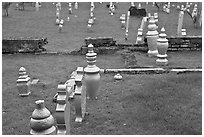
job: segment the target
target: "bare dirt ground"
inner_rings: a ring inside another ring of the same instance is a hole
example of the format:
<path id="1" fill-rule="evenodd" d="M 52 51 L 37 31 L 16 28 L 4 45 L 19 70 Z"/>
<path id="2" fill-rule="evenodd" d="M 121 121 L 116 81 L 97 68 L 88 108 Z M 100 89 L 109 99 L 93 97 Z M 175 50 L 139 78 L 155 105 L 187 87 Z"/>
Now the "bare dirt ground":
<path id="1" fill-rule="evenodd" d="M 101 74 L 101 83 L 97 101 L 87 101 L 87 109 L 90 114 L 86 117 L 84 122 L 80 126 L 74 122 L 75 116 L 73 101 L 71 103 L 71 134 L 76 135 L 118 135 L 130 134 L 145 135 L 150 135 L 154 134 L 165 135 L 172 135 L 176 134 L 181 135 L 202 134 L 202 76 L 200 72 L 192 74 L 132 75 L 123 75 L 123 80 L 119 81 L 115 81 L 112 74 Z M 56 105 L 51 101 L 57 90 L 57 85 L 67 80 L 72 72 L 79 66 L 87 66 L 85 56 L 57 55 L 12 54 L 14 55 L 2 55 L 2 134 L 7 135 L 22 135 L 29 134 L 30 129 L 29 124 L 31 114 L 35 107 L 34 101 L 44 98 L 46 106 L 51 112 L 54 117 Z M 14 10 L 15 4 L 10 7 L 10 14 L 8 18 L 2 17 L 2 38 L 15 37 L 47 37 L 49 42 L 46 48 L 50 51 L 68 51 L 80 48 L 84 43 L 84 38 L 88 37 L 109 36 L 113 37 L 119 43 L 125 42 L 124 37 L 125 32 L 120 29 L 119 17 L 126 12 L 129 7 L 130 3 L 118 3 L 116 11 L 118 13 L 112 17 L 108 14 L 108 10 L 105 3 L 101 4 L 97 3 L 95 12 L 96 18 L 96 23 L 93 27 L 93 33 L 87 32 L 87 22 L 89 14 L 89 3 L 79 3 L 79 9 L 73 11 L 72 15 L 68 15 L 68 4 L 63 3 L 62 8 L 62 17 L 66 20 L 67 16 L 70 16 L 70 22 L 66 22 L 62 33 L 58 33 L 57 25 L 55 27 L 55 9 L 52 3 L 42 3 L 40 11 L 36 12 L 34 7 L 26 6 L 24 11 L 18 11 Z M 189 68 L 202 67 L 202 51 L 191 52 L 188 51 L 184 52 L 168 52 L 169 67 L 185 67 Z M 23 98 L 18 96 L 18 91 L 16 85 L 16 81 L 18 77 L 18 69 L 23 65 L 27 70 L 28 75 L 32 78 L 40 78 L 40 84 L 31 87 L 31 95 Z M 97 65 L 101 68 L 125 68 L 125 61 L 119 53 L 111 55 L 101 55 L 97 56 Z M 178 13 L 174 7 L 173 12 L 169 15 L 159 11 L 160 23 L 159 28 L 165 26 L 167 35 L 175 35 L 178 18 Z M 134 52 L 138 66 L 155 66 L 155 62 L 156 58 L 148 58 L 145 53 Z M 131 17 L 130 30 L 128 43 L 134 43 L 137 32 L 137 27 L 142 19 Z M 193 28 L 193 24 L 189 16 L 185 15 L 184 20 L 184 26 L 187 30 L 187 35 L 202 35 L 202 30 Z M 157 12 L 156 8 L 149 5 L 147 10 Z"/>

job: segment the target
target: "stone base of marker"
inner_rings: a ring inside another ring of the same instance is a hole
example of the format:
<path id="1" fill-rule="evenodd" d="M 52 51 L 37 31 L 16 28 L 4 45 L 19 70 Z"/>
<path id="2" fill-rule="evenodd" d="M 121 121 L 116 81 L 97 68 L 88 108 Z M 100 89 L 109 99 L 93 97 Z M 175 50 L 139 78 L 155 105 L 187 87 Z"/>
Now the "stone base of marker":
<path id="1" fill-rule="evenodd" d="M 156 60 L 156 64 L 160 66 L 164 66 L 168 65 L 167 54 L 163 55 L 158 54 L 157 57 L 159 58 Z"/>
<path id="2" fill-rule="evenodd" d="M 17 87 L 19 92 L 19 96 L 24 97 L 28 96 L 31 92 L 30 91 L 30 86 L 31 82 L 30 84 L 30 79 L 26 74 L 25 78 L 19 78 L 17 81 Z"/>
<path id="3" fill-rule="evenodd" d="M 158 50 L 152 50 L 154 51 L 148 50 L 148 56 L 151 57 L 156 57 L 158 54 Z"/>
<path id="4" fill-rule="evenodd" d="M 97 99 L 97 92 L 99 88 L 100 82 L 100 74 L 94 75 L 96 76 L 91 76 L 91 78 L 85 74 L 85 79 L 86 87 L 87 95 L 87 99 L 93 99 L 91 100 Z"/>

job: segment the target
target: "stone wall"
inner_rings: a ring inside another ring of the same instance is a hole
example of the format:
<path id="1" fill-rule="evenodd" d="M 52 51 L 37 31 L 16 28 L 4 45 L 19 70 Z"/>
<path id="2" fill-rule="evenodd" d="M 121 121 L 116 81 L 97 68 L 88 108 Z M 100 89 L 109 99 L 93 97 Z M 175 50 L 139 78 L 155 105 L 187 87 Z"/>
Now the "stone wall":
<path id="1" fill-rule="evenodd" d="M 36 38 L 22 38 L 18 39 L 3 39 L 2 42 L 2 53 L 32 53 L 44 51 L 46 50 L 46 49 L 42 47 L 48 43 L 47 38 L 40 38 L 42 39 Z"/>
<path id="2" fill-rule="evenodd" d="M 83 55 L 87 53 L 87 48 L 88 44 L 93 44 L 94 46 L 94 51 L 98 54 L 113 54 L 115 51 L 123 49 L 127 49 L 131 51 L 136 51 L 147 52 L 148 50 L 148 46 L 146 38 L 144 38 L 144 44 L 137 44 L 123 43 L 119 43 L 117 44 L 113 39 L 113 38 L 89 38 L 85 39 L 85 45 L 82 46 L 80 50 L 80 53 Z M 172 51 L 189 50 L 202 50 L 202 36 L 171 36 L 166 38 L 169 40 L 169 46 L 168 51 Z"/>

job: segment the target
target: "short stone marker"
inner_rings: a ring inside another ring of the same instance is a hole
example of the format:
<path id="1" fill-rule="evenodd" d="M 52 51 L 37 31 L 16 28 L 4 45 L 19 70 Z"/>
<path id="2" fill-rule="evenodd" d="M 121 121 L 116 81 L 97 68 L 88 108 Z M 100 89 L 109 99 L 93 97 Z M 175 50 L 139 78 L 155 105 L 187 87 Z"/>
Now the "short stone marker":
<path id="1" fill-rule="evenodd" d="M 17 80 L 17 87 L 19 92 L 19 96 L 25 97 L 29 95 L 31 93 L 30 90 L 30 86 L 31 82 L 30 81 L 30 77 L 28 77 L 28 75 L 26 73 L 26 69 L 23 67 L 22 66 L 19 70 L 19 76 Z"/>
<path id="2" fill-rule="evenodd" d="M 122 77 L 119 73 L 115 75 L 114 78 L 116 80 L 122 80 Z"/>
<path id="3" fill-rule="evenodd" d="M 139 28 L 138 31 L 137 37 L 136 40 L 136 44 L 142 44 L 143 42 L 143 38 L 142 37 L 143 33 L 142 35 L 143 29 Z"/>
<path id="4" fill-rule="evenodd" d="M 126 14 L 122 14 L 122 16 L 120 16 L 121 26 L 122 29 L 125 29 L 125 23 L 126 21 L 125 20 L 126 16 L 125 18 Z"/>
<path id="5" fill-rule="evenodd" d="M 38 100 L 34 103 L 36 104 L 36 108 L 32 113 L 32 115 L 30 121 L 30 128 L 31 126 L 30 134 L 33 135 L 55 135 L 56 133 L 56 129 L 54 125 L 54 119 L 49 110 L 45 107 L 44 102 L 44 100 Z"/>
<path id="6" fill-rule="evenodd" d="M 158 22 L 158 13 L 154 13 L 155 24 L 156 23 Z"/>
<path id="7" fill-rule="evenodd" d="M 31 83 L 33 85 L 37 84 L 39 81 L 39 79 L 33 79 Z"/>
<path id="8" fill-rule="evenodd" d="M 181 32 L 182 30 L 181 34 L 182 36 L 186 36 L 187 34 L 186 33 L 186 29 L 182 29 Z"/>

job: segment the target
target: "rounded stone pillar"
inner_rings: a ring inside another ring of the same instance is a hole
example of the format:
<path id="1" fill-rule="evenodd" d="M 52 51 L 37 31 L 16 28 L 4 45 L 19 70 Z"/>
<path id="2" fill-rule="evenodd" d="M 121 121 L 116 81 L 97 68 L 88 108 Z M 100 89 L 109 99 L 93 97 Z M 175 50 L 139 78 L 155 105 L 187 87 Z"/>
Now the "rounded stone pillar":
<path id="1" fill-rule="evenodd" d="M 148 56 L 150 57 L 157 56 L 158 53 L 157 46 L 158 33 L 157 29 L 158 27 L 155 23 L 154 17 L 152 16 L 151 16 L 149 21 L 148 30 L 147 34 L 146 34 L 148 46 Z"/>
<path id="2" fill-rule="evenodd" d="M 55 135 L 56 133 L 56 129 L 54 125 L 54 119 L 49 110 L 45 107 L 44 102 L 44 100 L 38 100 L 34 103 L 36 104 L 36 108 L 33 112 L 30 120 L 30 128 L 31 126 L 30 134 L 33 135 Z"/>
<path id="3" fill-rule="evenodd" d="M 166 52 L 167 54 L 168 47 L 169 43 L 168 45 L 168 40 L 166 38 L 167 35 L 165 34 L 165 30 L 163 27 L 161 30 L 161 34 L 160 32 L 159 37 L 157 40 L 158 56 L 157 54 L 158 59 L 156 60 L 156 64 L 159 65 L 160 65 L 164 66 L 168 64 L 167 56 Z"/>
<path id="4" fill-rule="evenodd" d="M 86 88 L 88 98 L 93 99 L 97 99 L 97 92 L 99 87 L 100 75 L 99 73 L 100 69 L 100 68 L 95 65 L 96 61 L 96 57 L 97 55 L 98 54 L 94 53 L 93 48 L 94 48 L 92 44 L 89 44 L 88 47 L 88 53 L 86 55 L 87 62 L 88 64 L 86 68 L 84 70 L 85 74 L 85 78 Z"/>

